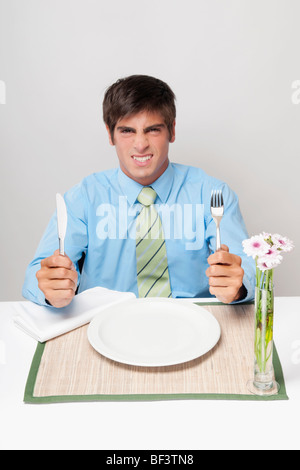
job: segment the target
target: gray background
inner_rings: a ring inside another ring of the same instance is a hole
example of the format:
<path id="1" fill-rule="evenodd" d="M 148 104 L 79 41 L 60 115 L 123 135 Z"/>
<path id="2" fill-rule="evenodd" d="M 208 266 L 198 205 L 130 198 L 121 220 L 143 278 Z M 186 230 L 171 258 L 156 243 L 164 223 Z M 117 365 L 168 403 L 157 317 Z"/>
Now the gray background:
<path id="1" fill-rule="evenodd" d="M 282 265 L 275 269 L 276 295 L 299 295 L 299 196 L 298 181 L 300 146 L 300 105 L 293 98 L 293 83 L 300 78 L 300 1 L 293 0 L 114 0 L 110 2 L 98 0 L 0 0 L 0 79 L 6 83 L 6 104 L 0 104 L 0 168 L 1 214 L 0 247 L 1 253 L 0 300 L 19 300 L 26 267 L 32 258 L 40 238 L 55 208 L 55 193 L 66 191 L 88 174 L 117 166 L 118 162 L 113 148 L 109 146 L 102 118 L 101 105 L 105 89 L 119 77 L 140 73 L 156 76 L 168 82 L 177 95 L 177 141 L 171 146 L 170 160 L 201 167 L 207 172 L 227 182 L 237 193 L 250 236 L 263 231 L 277 232 L 294 240 L 296 247 L 293 253 L 287 254 Z"/>

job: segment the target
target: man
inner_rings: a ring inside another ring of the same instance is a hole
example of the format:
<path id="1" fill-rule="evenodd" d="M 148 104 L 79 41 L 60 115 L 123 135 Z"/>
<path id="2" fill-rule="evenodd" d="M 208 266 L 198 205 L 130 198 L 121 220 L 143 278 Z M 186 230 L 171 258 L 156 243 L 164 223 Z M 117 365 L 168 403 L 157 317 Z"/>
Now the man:
<path id="1" fill-rule="evenodd" d="M 215 296 L 225 304 L 253 299 L 254 265 L 252 260 L 244 255 L 242 249 L 242 240 L 248 236 L 239 208 L 237 197 L 226 184 L 205 174 L 201 169 L 169 163 L 169 145 L 175 141 L 176 110 L 174 93 L 167 84 L 155 78 L 141 75 L 136 75 L 119 80 L 106 91 L 103 104 L 103 115 L 111 145 L 115 146 L 120 168 L 91 175 L 65 194 L 68 216 L 68 228 L 65 242 L 66 256 L 59 255 L 56 222 L 56 214 L 52 218 L 33 259 L 27 270 L 23 293 L 26 298 L 42 305 L 51 305 L 58 308 L 69 305 L 76 293 L 96 286 L 100 286 L 121 291 L 130 291 L 141 297 L 204 297 Z M 216 227 L 210 213 L 211 190 L 222 190 L 225 210 L 221 224 L 222 250 L 215 252 Z"/>

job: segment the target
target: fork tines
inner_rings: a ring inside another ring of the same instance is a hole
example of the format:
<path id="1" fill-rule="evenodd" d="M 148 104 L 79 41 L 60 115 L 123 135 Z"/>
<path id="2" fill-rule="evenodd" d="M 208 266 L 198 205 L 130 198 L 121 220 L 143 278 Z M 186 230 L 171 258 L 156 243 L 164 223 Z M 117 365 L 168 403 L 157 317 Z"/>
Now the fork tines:
<path id="1" fill-rule="evenodd" d="M 224 205 L 223 201 L 223 197 L 222 192 L 221 190 L 212 190 L 211 195 L 211 207 L 216 207 L 214 208 L 220 207 Z"/>

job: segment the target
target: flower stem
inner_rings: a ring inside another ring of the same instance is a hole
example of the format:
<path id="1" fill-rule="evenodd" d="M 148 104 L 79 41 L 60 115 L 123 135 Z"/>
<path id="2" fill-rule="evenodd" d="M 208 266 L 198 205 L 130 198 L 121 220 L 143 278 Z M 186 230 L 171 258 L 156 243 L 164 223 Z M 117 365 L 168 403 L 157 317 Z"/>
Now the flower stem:
<path id="1" fill-rule="evenodd" d="M 257 367 L 260 374 L 268 374 L 272 367 L 273 355 L 273 311 L 274 307 L 273 302 L 273 270 L 266 270 L 263 272 L 257 268 L 256 275 L 256 288 L 255 311 L 256 318 L 255 321 L 255 358 Z"/>

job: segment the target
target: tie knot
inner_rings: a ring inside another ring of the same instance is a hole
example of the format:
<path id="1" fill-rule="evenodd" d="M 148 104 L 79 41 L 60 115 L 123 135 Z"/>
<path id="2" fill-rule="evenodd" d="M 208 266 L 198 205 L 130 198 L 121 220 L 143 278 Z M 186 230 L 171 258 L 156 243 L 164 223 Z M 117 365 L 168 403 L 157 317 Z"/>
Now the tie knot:
<path id="1" fill-rule="evenodd" d="M 153 204 L 154 204 L 155 201 L 157 196 L 156 192 L 150 187 L 144 187 L 140 193 L 137 198 L 138 202 L 145 206 L 149 206 Z"/>

